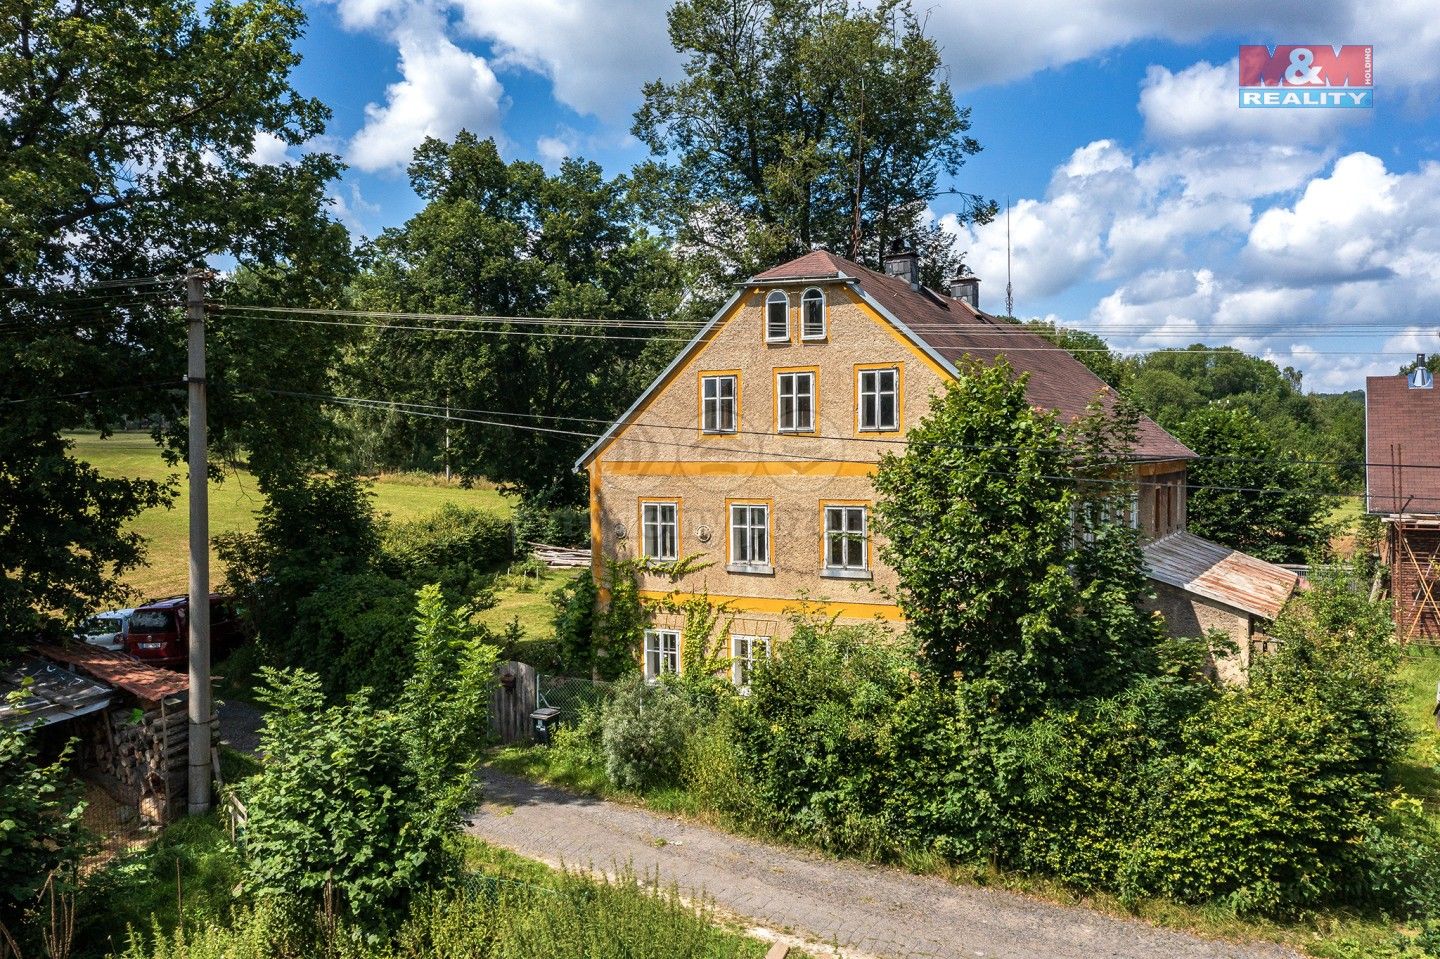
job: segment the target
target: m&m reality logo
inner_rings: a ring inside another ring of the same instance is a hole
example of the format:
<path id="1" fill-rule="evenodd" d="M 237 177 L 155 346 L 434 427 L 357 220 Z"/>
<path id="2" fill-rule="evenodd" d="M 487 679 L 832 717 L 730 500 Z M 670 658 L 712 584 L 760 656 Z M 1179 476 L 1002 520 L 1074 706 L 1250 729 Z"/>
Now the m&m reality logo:
<path id="1" fill-rule="evenodd" d="M 1373 108 L 1373 47 L 1369 45 L 1346 45 L 1337 48 L 1327 44 L 1304 45 L 1242 45 L 1239 49 L 1239 106 L 1243 108 Z"/>

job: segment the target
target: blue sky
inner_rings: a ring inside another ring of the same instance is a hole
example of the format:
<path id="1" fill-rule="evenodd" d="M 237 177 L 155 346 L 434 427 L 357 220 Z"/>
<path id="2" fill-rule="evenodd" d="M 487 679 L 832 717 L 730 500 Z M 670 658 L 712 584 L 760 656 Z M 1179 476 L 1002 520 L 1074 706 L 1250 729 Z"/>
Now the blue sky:
<path id="1" fill-rule="evenodd" d="M 1119 348 L 1137 350 L 1199 341 L 1237 345 L 1304 371 L 1311 390 L 1358 389 L 1367 374 L 1391 372 L 1413 352 L 1440 350 L 1440 96 L 1440 24 L 1427 3 L 1405 0 L 1376 4 L 1279 0 L 1262 5 L 1226 0 L 1184 4 L 1137 0 L 927 0 L 927 30 L 941 45 L 958 102 L 973 107 L 973 132 L 986 148 L 965 167 L 954 186 L 1011 203 L 1016 312 L 1100 332 Z M 310 146 L 338 152 L 351 168 L 334 189 L 337 214 L 359 234 L 400 224 L 419 207 L 402 171 L 410 150 L 426 134 L 449 137 L 462 127 L 497 138 L 506 156 L 554 164 L 567 154 L 597 159 L 611 174 L 622 173 L 645 154 L 627 133 L 643 80 L 678 75 L 678 60 L 665 37 L 666 0 L 334 0 L 313 5 L 296 86 L 335 111 L 327 136 Z M 1237 47 L 1241 44 L 1374 44 L 1374 110 L 1242 110 L 1236 105 Z M 956 232 L 982 282 L 982 306 L 1002 308 L 1005 279 L 1005 221 L 973 229 L 955 224 L 942 197 L 933 212 Z M 276 162 L 285 156 L 279 143 L 257 143 L 257 156 Z"/>

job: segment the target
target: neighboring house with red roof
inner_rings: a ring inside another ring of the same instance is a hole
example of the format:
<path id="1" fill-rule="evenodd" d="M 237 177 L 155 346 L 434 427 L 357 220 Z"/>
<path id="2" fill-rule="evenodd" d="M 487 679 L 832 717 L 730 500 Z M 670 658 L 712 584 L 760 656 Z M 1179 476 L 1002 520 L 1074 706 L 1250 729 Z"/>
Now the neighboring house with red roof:
<path id="1" fill-rule="evenodd" d="M 1440 394 L 1421 356 L 1416 370 L 1409 374 L 1366 378 L 1366 512 L 1382 519 L 1387 529 L 1382 552 L 1390 568 L 1394 615 L 1400 642 L 1440 645 Z"/>
<path id="2" fill-rule="evenodd" d="M 899 583 L 880 560 L 870 526 L 875 494 L 871 481 L 879 457 L 903 446 L 906 431 L 928 413 L 931 398 L 957 377 L 965 356 L 989 362 L 1003 355 L 1016 370 L 1028 374 L 1027 393 L 1034 404 L 1073 421 L 1097 398 L 1112 405 L 1116 397 L 1084 364 L 1040 336 L 978 309 L 978 279 L 961 276 L 945 294 L 921 286 L 914 253 L 891 253 L 880 273 L 825 251 L 816 251 L 754 276 L 737 291 L 640 397 L 576 463 L 589 473 L 593 560 L 598 578 L 603 558 L 647 557 L 660 562 L 696 555 L 707 567 L 684 578 L 683 589 L 727 605 L 736 678 L 743 682 L 746 662 L 768 654 L 773 640 L 786 635 L 786 612 L 805 602 L 812 611 L 846 620 L 902 620 L 891 597 Z M 1192 452 L 1148 418 L 1141 418 L 1133 460 L 1139 491 L 1130 519 L 1148 541 L 1158 541 L 1185 528 L 1186 466 Z M 1188 618 L 1227 629 L 1247 646 L 1255 621 L 1273 615 L 1272 603 L 1249 603 L 1243 587 L 1217 600 L 1172 584 L 1203 580 L 1204 569 L 1171 568 L 1160 587 L 1172 591 L 1159 605 L 1212 604 L 1218 612 Z M 642 654 L 647 674 L 679 670 L 681 620 L 657 611 Z M 641 598 L 657 600 L 677 588 L 664 576 L 643 574 Z"/>

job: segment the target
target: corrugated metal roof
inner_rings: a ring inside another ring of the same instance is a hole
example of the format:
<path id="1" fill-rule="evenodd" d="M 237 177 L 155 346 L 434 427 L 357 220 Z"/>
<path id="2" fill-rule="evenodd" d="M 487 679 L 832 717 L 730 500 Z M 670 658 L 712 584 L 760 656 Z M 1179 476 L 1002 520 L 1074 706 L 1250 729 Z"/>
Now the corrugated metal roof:
<path id="1" fill-rule="evenodd" d="M 18 666 L 0 675 L 0 722 L 15 723 L 21 727 L 42 726 L 75 718 L 105 708 L 114 696 L 114 690 L 106 684 L 71 672 L 58 665 L 37 657 L 23 662 Z M 11 703 L 10 695 L 18 691 L 24 697 L 17 702 Z"/>
<path id="2" fill-rule="evenodd" d="M 1158 581 L 1267 619 L 1274 619 L 1299 583 L 1299 575 L 1287 569 L 1183 531 L 1179 531 L 1146 544 L 1142 549 L 1149 576 Z"/>
<path id="3" fill-rule="evenodd" d="M 36 644 L 35 651 L 48 659 L 74 666 L 91 676 L 100 679 L 145 701 L 155 703 L 170 696 L 188 691 L 188 679 L 187 675 L 152 666 L 127 655 L 82 644 L 75 644 L 63 647 L 46 644 Z"/>

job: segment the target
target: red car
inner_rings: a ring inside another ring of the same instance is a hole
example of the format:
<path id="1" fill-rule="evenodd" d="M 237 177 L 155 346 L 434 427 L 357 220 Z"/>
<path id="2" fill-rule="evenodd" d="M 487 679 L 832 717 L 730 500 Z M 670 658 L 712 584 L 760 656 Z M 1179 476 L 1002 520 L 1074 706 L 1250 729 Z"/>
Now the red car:
<path id="1" fill-rule="evenodd" d="M 146 604 L 136 608 L 131 618 L 129 632 L 125 640 L 127 652 L 138 659 L 158 665 L 184 665 L 188 663 L 189 596 L 179 596 Z M 232 647 L 242 636 L 242 623 L 231 600 L 219 594 L 210 594 L 210 634 L 213 654 Z"/>

